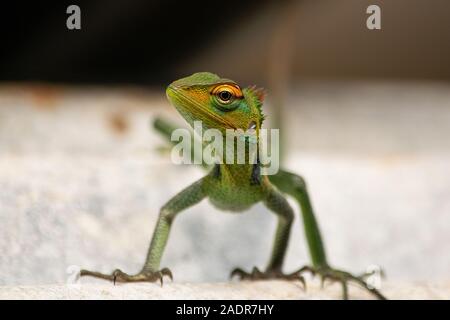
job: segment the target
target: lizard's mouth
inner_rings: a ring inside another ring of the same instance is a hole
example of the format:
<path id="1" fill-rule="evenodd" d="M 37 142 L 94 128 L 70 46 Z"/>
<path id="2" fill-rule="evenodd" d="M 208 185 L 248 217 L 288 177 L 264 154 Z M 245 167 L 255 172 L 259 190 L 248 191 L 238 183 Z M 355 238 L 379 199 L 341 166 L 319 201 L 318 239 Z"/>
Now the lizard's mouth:
<path id="1" fill-rule="evenodd" d="M 171 85 L 169 85 L 166 90 L 166 95 L 169 100 L 173 105 L 177 104 L 178 97 L 177 93 L 177 89 Z"/>

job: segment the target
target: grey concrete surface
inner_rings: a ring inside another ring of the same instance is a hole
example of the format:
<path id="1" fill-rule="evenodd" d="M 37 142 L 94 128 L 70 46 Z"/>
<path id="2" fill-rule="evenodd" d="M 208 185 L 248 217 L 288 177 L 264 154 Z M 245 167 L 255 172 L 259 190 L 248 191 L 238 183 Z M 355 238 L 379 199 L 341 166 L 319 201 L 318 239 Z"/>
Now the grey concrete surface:
<path id="1" fill-rule="evenodd" d="M 312 300 L 323 299 L 328 300 L 342 298 L 341 286 L 337 284 L 329 285 L 322 290 L 318 281 L 310 284 L 305 292 L 300 284 L 281 281 L 268 281 L 246 282 L 190 283 L 173 283 L 165 284 L 162 288 L 157 284 L 127 284 L 115 285 L 102 283 L 74 285 L 11 286 L 0 287 L 0 299 L 106 299 L 147 299 L 177 299 L 181 300 L 222 299 L 293 299 Z M 450 299 L 450 286 L 446 284 L 410 284 L 398 283 L 385 285 L 384 292 L 389 299 Z M 370 294 L 355 286 L 350 286 L 350 299 L 375 299 Z"/>
<path id="2" fill-rule="evenodd" d="M 183 187 L 203 175 L 197 167 L 182 167 L 171 164 L 168 156 L 154 152 L 163 141 L 149 129 L 150 118 L 161 113 L 183 124 L 164 98 L 163 93 L 151 93 L 137 89 L 21 87 L 3 85 L 0 89 L 0 286 L 50 285 L 64 283 L 68 277 L 67 269 L 73 265 L 109 272 L 118 267 L 133 273 L 141 267 L 160 206 Z M 287 126 L 281 133 L 288 135 L 289 155 L 286 161 L 288 168 L 301 173 L 306 177 L 322 228 L 330 260 L 335 265 L 359 272 L 374 264 L 384 267 L 388 281 L 436 283 L 448 281 L 450 276 L 450 85 L 435 83 L 359 83 L 338 84 L 308 83 L 299 86 L 289 100 Z M 268 259 L 276 218 L 259 204 L 242 215 L 221 213 L 206 201 L 180 215 L 175 222 L 162 264 L 172 269 L 176 283 L 226 281 L 232 267 L 263 267 Z M 309 261 L 301 226 L 298 217 L 295 223 L 285 268 L 290 272 Z"/>

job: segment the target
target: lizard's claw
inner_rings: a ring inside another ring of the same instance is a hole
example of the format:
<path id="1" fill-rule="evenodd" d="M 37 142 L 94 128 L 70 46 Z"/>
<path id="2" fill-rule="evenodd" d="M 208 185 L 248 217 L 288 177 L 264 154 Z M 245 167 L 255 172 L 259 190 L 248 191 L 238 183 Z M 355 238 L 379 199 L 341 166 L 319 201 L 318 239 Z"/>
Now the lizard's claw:
<path id="1" fill-rule="evenodd" d="M 346 301 L 349 297 L 348 292 L 348 283 L 353 282 L 358 284 L 367 290 L 377 298 L 381 300 L 386 300 L 386 297 L 377 289 L 372 287 L 368 284 L 366 280 L 374 272 L 365 273 L 359 276 L 355 276 L 348 272 L 332 268 L 328 266 L 324 267 L 318 267 L 304 266 L 295 273 L 301 274 L 305 272 L 309 272 L 312 276 L 319 275 L 320 277 L 322 289 L 324 286 L 326 281 L 335 282 L 340 282 L 342 286 L 343 293 L 343 297 Z"/>
<path id="2" fill-rule="evenodd" d="M 249 281 L 263 280 L 276 279 L 292 281 L 300 281 L 302 284 L 304 289 L 306 289 L 306 283 L 304 278 L 299 271 L 289 274 L 285 274 L 278 270 L 268 270 L 264 272 L 260 271 L 257 267 L 254 267 L 251 272 L 247 272 L 240 268 L 236 268 L 230 273 L 230 278 L 237 277 L 241 280 L 251 280 Z"/>
<path id="3" fill-rule="evenodd" d="M 86 270 L 80 270 L 80 276 L 89 276 L 102 279 L 113 281 L 114 285 L 117 282 L 153 282 L 160 281 L 162 287 L 163 283 L 163 277 L 166 276 L 173 280 L 173 276 L 171 271 L 167 268 L 163 268 L 162 270 L 153 272 L 154 271 L 149 271 L 143 270 L 137 274 L 133 275 L 129 275 L 118 269 L 117 269 L 111 274 L 105 274 L 98 272 Z"/>

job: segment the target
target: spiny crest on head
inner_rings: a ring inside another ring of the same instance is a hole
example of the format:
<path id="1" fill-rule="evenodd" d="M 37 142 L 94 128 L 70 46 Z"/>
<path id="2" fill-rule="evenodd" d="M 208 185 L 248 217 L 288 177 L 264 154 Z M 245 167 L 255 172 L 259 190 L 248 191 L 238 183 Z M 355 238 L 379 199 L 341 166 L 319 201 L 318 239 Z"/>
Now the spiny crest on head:
<path id="1" fill-rule="evenodd" d="M 245 89 L 250 93 L 250 97 L 254 100 L 252 102 L 254 103 L 258 110 L 261 121 L 261 125 L 265 118 L 265 115 L 263 114 L 262 107 L 266 93 L 266 92 L 263 88 L 259 88 L 254 85 L 250 86 Z"/>

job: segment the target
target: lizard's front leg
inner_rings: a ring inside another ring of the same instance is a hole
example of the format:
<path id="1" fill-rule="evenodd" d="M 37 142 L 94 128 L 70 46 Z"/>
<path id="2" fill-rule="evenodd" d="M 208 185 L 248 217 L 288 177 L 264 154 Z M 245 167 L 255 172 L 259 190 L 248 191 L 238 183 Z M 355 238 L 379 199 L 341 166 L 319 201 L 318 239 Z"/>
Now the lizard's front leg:
<path id="1" fill-rule="evenodd" d="M 239 268 L 234 269 L 231 274 L 231 277 L 236 276 L 242 279 L 252 280 L 271 279 L 300 280 L 305 285 L 304 279 L 298 272 L 290 274 L 284 274 L 282 271 L 282 266 L 286 252 L 290 235 L 291 227 L 293 222 L 294 216 L 293 210 L 283 195 L 272 187 L 268 192 L 264 201 L 264 204 L 273 212 L 278 216 L 278 223 L 276 231 L 270 260 L 268 266 L 264 272 L 255 267 L 251 272 L 247 272 Z"/>
<path id="2" fill-rule="evenodd" d="M 202 186 L 203 178 L 188 187 L 179 193 L 166 204 L 162 207 L 149 249 L 147 255 L 146 260 L 142 269 L 139 273 L 132 275 L 127 274 L 118 269 L 111 274 L 105 274 L 93 271 L 85 270 L 80 270 L 80 276 L 90 276 L 103 279 L 120 282 L 141 282 L 145 281 L 150 282 L 161 281 L 162 286 L 162 281 L 164 275 L 168 276 L 172 279 L 172 272 L 167 268 L 160 269 L 160 263 L 164 249 L 166 245 L 172 223 L 177 214 L 187 208 L 200 202 L 205 196 Z"/>

